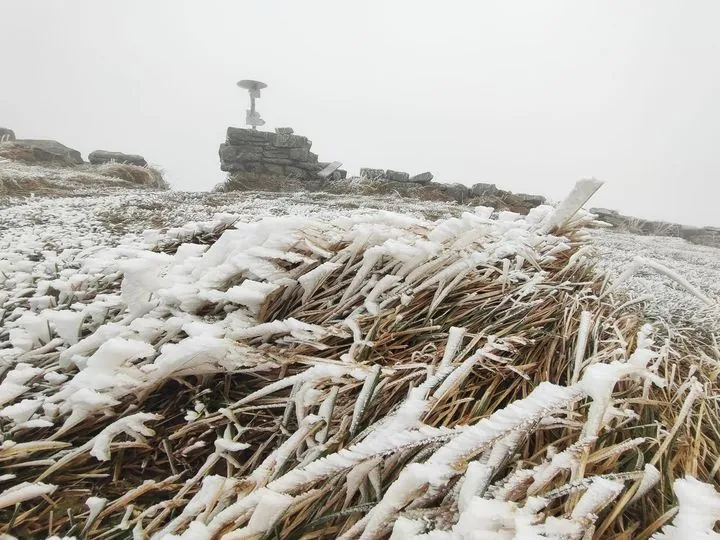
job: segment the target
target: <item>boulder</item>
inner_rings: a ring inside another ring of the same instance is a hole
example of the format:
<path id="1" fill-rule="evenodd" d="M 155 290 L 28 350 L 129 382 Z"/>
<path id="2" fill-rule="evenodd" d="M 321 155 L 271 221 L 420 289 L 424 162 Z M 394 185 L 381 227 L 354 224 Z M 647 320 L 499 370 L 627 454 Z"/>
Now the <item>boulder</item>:
<path id="1" fill-rule="evenodd" d="M 92 152 L 88 155 L 88 159 L 91 164 L 100 164 L 112 162 L 119 163 L 129 164 L 143 167 L 147 166 L 147 162 L 143 156 L 131 154 L 126 154 L 121 152 L 117 152 L 101 150 L 97 150 Z"/>
<path id="2" fill-rule="evenodd" d="M 78 165 L 84 163 L 80 152 L 53 140 L 44 140 L 16 139 L 15 141 L 3 143 L 6 145 L 10 145 L 12 150 L 19 155 L 21 160 L 30 163 L 50 163 L 66 165 Z"/>
<path id="3" fill-rule="evenodd" d="M 431 172 L 424 172 L 410 177 L 408 181 L 414 183 L 425 184 L 429 183 L 433 180 L 434 176 Z"/>
<path id="4" fill-rule="evenodd" d="M 470 188 L 470 192 L 473 197 L 498 197 L 505 193 L 501 190 L 497 188 L 495 184 L 481 183 L 476 183 Z"/>
<path id="5" fill-rule="evenodd" d="M 332 181 L 336 181 L 345 180 L 347 177 L 347 171 L 342 169 L 337 169 L 331 174 L 330 178 Z"/>
<path id="6" fill-rule="evenodd" d="M 319 171 L 318 171 L 317 175 L 322 178 L 332 178 L 333 173 L 338 170 L 342 163 L 338 161 L 336 161 L 329 163 L 322 163 L 318 162 L 318 166 L 323 168 Z"/>
<path id="7" fill-rule="evenodd" d="M 0 127 L 0 142 L 13 141 L 17 140 L 14 133 L 11 129 Z"/>
<path id="8" fill-rule="evenodd" d="M 440 184 L 443 190 L 457 202 L 463 202 L 469 198 L 470 194 L 470 188 L 462 184 L 456 183 L 451 184 Z"/>
<path id="9" fill-rule="evenodd" d="M 360 168 L 360 177 L 367 179 L 376 179 L 385 177 L 385 170 L 381 169 L 367 168 Z"/>
<path id="10" fill-rule="evenodd" d="M 399 182 L 407 182 L 409 179 L 409 173 L 391 170 L 387 169 L 385 173 L 385 177 L 387 180 Z"/>
<path id="11" fill-rule="evenodd" d="M 275 128 L 275 133 L 280 134 L 294 134 L 294 132 L 293 128 L 289 127 L 279 127 Z"/>
<path id="12" fill-rule="evenodd" d="M 534 195 L 521 193 L 522 194 L 515 194 L 515 197 L 520 200 L 523 206 L 530 207 L 534 207 L 542 205 L 546 203 L 546 198 L 542 196 L 538 195 Z"/>

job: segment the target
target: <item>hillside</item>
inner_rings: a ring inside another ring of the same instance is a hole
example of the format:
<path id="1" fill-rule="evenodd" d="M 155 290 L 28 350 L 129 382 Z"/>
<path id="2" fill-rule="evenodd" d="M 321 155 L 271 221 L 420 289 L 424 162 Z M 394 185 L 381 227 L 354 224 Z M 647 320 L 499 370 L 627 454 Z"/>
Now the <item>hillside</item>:
<path id="1" fill-rule="evenodd" d="M 569 215 L 545 205 L 525 216 L 447 203 L 315 193 L 194 193 L 123 189 L 114 184 L 74 196 L 15 198 L 0 212 L 0 519 L 0 531 L 19 537 L 138 538 L 492 538 L 648 538 L 664 527 L 666 538 L 696 538 L 713 530 L 720 499 L 711 486 L 717 476 L 719 412 L 715 401 L 720 263 L 717 249 L 659 237 L 640 237 L 608 231 L 587 211 Z M 707 520 L 690 519 L 700 506 Z"/>

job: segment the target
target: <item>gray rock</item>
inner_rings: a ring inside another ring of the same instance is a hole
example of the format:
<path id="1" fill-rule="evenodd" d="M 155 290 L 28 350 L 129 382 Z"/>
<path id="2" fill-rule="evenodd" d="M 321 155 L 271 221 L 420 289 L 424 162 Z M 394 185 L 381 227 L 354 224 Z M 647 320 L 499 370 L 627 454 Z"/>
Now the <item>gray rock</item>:
<path id="1" fill-rule="evenodd" d="M 312 143 L 307 137 L 296 135 L 279 133 L 274 135 L 274 140 L 270 141 L 277 147 L 300 148 L 304 148 L 311 149 Z"/>
<path id="2" fill-rule="evenodd" d="M 236 170 L 250 173 L 265 174 L 265 164 L 257 162 L 247 162 L 240 164 L 235 164 L 239 168 Z"/>
<path id="3" fill-rule="evenodd" d="M 119 152 L 114 152 L 102 150 L 97 150 L 88 154 L 88 159 L 91 164 L 99 164 L 111 162 L 122 163 L 145 167 L 148 164 L 145 158 L 139 155 L 127 154 Z"/>
<path id="4" fill-rule="evenodd" d="M 279 176 L 285 176 L 286 174 L 284 166 L 277 164 L 267 163 L 263 163 L 264 172 L 270 175 Z"/>
<path id="5" fill-rule="evenodd" d="M 360 177 L 367 179 L 377 179 L 385 177 L 385 170 L 381 169 L 365 168 L 360 168 Z"/>
<path id="6" fill-rule="evenodd" d="M 228 144 L 237 145 L 251 144 L 256 145 L 266 145 L 274 141 L 276 134 L 272 132 L 258 131 L 250 129 L 228 127 L 227 132 L 227 137 L 226 141 Z"/>
<path id="7" fill-rule="evenodd" d="M 470 192 L 473 197 L 497 197 L 505 193 L 497 188 L 495 184 L 481 183 L 476 183 L 470 188 Z"/>
<path id="8" fill-rule="evenodd" d="M 250 161 L 259 161 L 263 159 L 263 151 L 262 147 L 244 145 L 246 146 L 238 146 L 222 143 L 219 148 L 219 156 L 222 164 L 226 164 Z"/>
<path id="9" fill-rule="evenodd" d="M 275 128 L 275 133 L 280 134 L 293 134 L 294 132 L 293 128 L 289 127 L 277 127 L 279 128 Z"/>
<path id="10" fill-rule="evenodd" d="M 17 139 L 11 143 L 16 147 L 22 148 L 31 152 L 34 160 L 40 162 L 49 162 L 60 163 L 70 165 L 78 165 L 84 163 L 80 152 L 53 140 L 43 140 Z"/>
<path id="11" fill-rule="evenodd" d="M 426 184 L 432 181 L 434 177 L 431 172 L 425 172 L 409 177 L 409 182 L 422 184 Z"/>
<path id="12" fill-rule="evenodd" d="M 263 147 L 262 154 L 264 159 L 291 159 L 290 151 L 293 149 L 289 148 L 280 148 L 272 146 Z"/>
<path id="13" fill-rule="evenodd" d="M 342 163 L 338 161 L 335 161 L 328 164 L 317 164 L 324 167 L 316 174 L 322 178 L 326 178 L 331 177 L 332 174 L 342 166 Z"/>
<path id="14" fill-rule="evenodd" d="M 313 161 L 317 162 L 317 155 L 310 152 L 309 148 L 289 148 L 289 155 L 290 159 L 294 159 L 300 161 Z"/>
<path id="15" fill-rule="evenodd" d="M 456 201 L 459 202 L 463 202 L 470 197 L 470 188 L 462 184 L 455 183 L 453 184 L 438 184 L 444 187 L 442 189 Z"/>
<path id="16" fill-rule="evenodd" d="M 281 165 L 286 166 L 301 166 L 304 162 L 299 162 L 295 160 L 292 160 L 288 158 L 278 158 L 263 156 L 261 161 L 264 163 Z"/>
<path id="17" fill-rule="evenodd" d="M 391 181 L 402 182 L 407 182 L 409 179 L 409 173 L 391 170 L 387 169 L 385 173 L 385 178 Z"/>
<path id="18" fill-rule="evenodd" d="M 333 172 L 329 178 L 334 181 L 345 180 L 347 177 L 347 171 L 342 169 L 338 169 Z"/>
<path id="19" fill-rule="evenodd" d="M 538 195 L 534 195 L 521 193 L 522 194 L 515 194 L 516 197 L 521 201 L 523 205 L 530 207 L 534 207 L 542 205 L 546 203 L 546 198 L 542 196 Z"/>
<path id="20" fill-rule="evenodd" d="M 16 139 L 14 132 L 11 129 L 0 127 L 0 142 L 15 141 Z"/>

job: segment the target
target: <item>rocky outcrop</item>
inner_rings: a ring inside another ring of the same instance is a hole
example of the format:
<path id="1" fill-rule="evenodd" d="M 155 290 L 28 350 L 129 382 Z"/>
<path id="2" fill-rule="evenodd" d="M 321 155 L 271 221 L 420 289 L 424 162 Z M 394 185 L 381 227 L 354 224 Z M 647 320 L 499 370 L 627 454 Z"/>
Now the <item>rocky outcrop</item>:
<path id="1" fill-rule="evenodd" d="M 117 152 L 101 150 L 95 150 L 88 155 L 88 159 L 91 164 L 116 163 L 127 164 L 143 167 L 147 166 L 147 162 L 143 156 L 131 154 L 126 154 L 121 152 Z"/>
<path id="2" fill-rule="evenodd" d="M 4 157 L 29 164 L 47 164 L 71 166 L 78 165 L 84 163 L 80 152 L 53 140 L 43 140 L 17 139 L 13 141 L 0 143 L 0 157 Z"/>
<path id="3" fill-rule="evenodd" d="M 14 141 L 16 138 L 15 133 L 10 129 L 2 127 L 0 127 L 0 142 Z"/>

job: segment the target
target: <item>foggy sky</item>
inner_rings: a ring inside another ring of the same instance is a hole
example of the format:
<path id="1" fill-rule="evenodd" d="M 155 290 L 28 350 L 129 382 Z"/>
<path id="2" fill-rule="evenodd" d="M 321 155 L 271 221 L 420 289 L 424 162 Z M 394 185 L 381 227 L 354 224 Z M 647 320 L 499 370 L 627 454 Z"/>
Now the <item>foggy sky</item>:
<path id="1" fill-rule="evenodd" d="M 141 154 L 164 169 L 175 190 L 208 190 L 222 180 L 217 152 L 228 125 L 243 126 L 249 98 L 234 83 L 249 77 L 269 84 L 257 106 L 270 127 L 289 126 L 310 138 L 322 161 L 341 160 L 352 175 L 362 166 L 419 172 L 431 170 L 441 182 L 495 183 L 501 188 L 561 198 L 578 178 L 593 176 L 607 182 L 591 203 L 637 216 L 700 225 L 720 225 L 717 210 L 720 188 L 720 1 L 445 1 L 196 1 L 0 0 L 0 125 L 14 129 L 18 138 L 52 138 L 87 154 L 96 148 Z"/>

